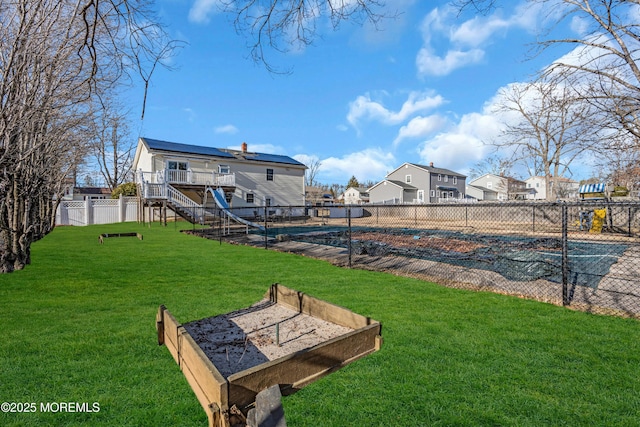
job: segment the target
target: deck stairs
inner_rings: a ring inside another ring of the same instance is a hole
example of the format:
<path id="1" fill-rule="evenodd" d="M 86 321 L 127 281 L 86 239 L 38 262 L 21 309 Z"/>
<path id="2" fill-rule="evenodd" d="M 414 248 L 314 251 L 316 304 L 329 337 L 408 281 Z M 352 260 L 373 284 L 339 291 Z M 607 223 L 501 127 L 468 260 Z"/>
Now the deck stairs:
<path id="1" fill-rule="evenodd" d="M 167 190 L 166 195 L 167 205 L 178 215 L 193 224 L 202 224 L 209 223 L 216 218 L 218 218 L 218 214 L 213 211 L 204 209 L 201 205 L 197 203 L 169 184 L 165 184 Z"/>

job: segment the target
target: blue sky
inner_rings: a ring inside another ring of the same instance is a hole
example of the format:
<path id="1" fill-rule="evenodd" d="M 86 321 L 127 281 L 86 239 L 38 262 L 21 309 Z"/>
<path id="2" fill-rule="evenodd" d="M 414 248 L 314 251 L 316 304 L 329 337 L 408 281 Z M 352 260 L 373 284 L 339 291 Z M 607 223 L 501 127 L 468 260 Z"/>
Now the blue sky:
<path id="1" fill-rule="evenodd" d="M 137 135 L 175 142 L 217 147 L 239 148 L 246 141 L 250 151 L 284 154 L 306 163 L 312 158 L 321 161 L 317 181 L 345 185 L 353 174 L 359 181 L 381 181 L 387 173 L 406 162 L 436 165 L 465 174 L 493 150 L 483 142 L 491 141 L 499 133 L 500 123 L 490 110 L 499 89 L 511 83 L 527 81 L 534 72 L 565 52 L 548 52 L 532 60 L 528 54 L 542 23 L 543 14 L 538 10 L 525 7 L 525 2 L 502 1 L 506 9 L 496 9 L 486 16 L 460 15 L 443 1 L 387 0 L 387 11 L 400 13 L 397 18 L 384 20 L 376 31 L 371 25 L 360 26 L 347 22 L 334 32 L 327 23 L 317 23 L 323 36 L 312 46 L 287 53 L 269 52 L 267 58 L 275 68 L 291 70 L 290 74 L 274 74 L 252 61 L 246 37 L 235 32 L 231 16 L 215 12 L 216 0 L 156 0 L 159 15 L 172 37 L 187 43 L 171 61 L 172 70 L 157 69 L 150 83 L 144 120 L 139 119 L 143 93 L 139 87 L 129 93 L 135 119 L 133 129 Z M 588 178 L 589 170 L 574 174 L 573 179 Z"/>

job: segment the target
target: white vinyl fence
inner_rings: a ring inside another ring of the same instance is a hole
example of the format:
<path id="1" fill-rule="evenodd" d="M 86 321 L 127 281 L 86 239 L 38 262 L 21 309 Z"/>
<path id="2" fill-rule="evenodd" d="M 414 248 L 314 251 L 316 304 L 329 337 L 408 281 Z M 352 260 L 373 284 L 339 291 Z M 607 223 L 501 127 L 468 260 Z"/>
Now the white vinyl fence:
<path id="1" fill-rule="evenodd" d="M 137 215 L 138 205 L 136 197 L 122 197 L 118 199 L 89 199 L 82 201 L 62 201 L 58 207 L 56 214 L 56 225 L 71 225 L 82 226 L 94 224 L 105 224 L 132 221 L 137 221 Z"/>

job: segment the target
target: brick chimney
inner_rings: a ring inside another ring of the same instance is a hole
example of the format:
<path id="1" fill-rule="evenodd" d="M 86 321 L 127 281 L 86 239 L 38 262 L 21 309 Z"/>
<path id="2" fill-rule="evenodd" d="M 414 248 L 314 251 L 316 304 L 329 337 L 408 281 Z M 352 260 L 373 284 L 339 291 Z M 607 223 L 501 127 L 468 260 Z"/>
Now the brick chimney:
<path id="1" fill-rule="evenodd" d="M 241 149 L 243 153 L 246 153 L 247 151 L 247 143 L 245 142 L 244 141 L 241 145 Z"/>

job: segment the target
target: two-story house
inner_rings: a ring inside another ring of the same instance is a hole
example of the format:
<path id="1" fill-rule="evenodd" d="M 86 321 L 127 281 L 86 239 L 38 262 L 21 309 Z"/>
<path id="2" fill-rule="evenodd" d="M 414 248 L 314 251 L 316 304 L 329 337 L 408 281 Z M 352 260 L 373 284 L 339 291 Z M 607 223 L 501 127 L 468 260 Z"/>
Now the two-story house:
<path id="1" fill-rule="evenodd" d="M 405 163 L 385 176 L 385 179 L 368 189 L 370 203 L 396 203 L 400 204 L 421 203 L 433 203 L 463 200 L 465 196 L 465 184 L 466 176 L 447 169 L 435 167 L 431 162 L 429 166 L 411 163 Z"/>
<path id="2" fill-rule="evenodd" d="M 549 187 L 553 195 L 553 199 L 578 199 L 579 182 L 563 177 L 549 178 L 548 186 L 547 188 L 547 178 L 540 176 L 533 176 L 526 179 L 527 188 L 531 191 L 527 196 L 528 199 L 537 200 L 548 200 L 547 189 Z"/>
<path id="3" fill-rule="evenodd" d="M 176 204 L 210 207 L 215 207 L 215 198 L 209 189 L 222 189 L 229 207 L 253 209 L 262 206 L 303 206 L 305 201 L 305 165 L 288 156 L 253 152 L 249 151 L 246 143 L 242 144 L 241 150 L 209 147 L 176 143 L 141 137 L 138 142 L 133 165 L 142 200 L 170 201 Z"/>
<path id="4" fill-rule="evenodd" d="M 533 193 L 532 189 L 527 189 L 527 182 L 510 177 L 488 173 L 476 179 L 470 181 L 466 191 L 468 195 L 479 200 L 496 200 L 500 201 L 515 200 L 523 200 L 527 199 L 529 195 Z"/>
<path id="5" fill-rule="evenodd" d="M 361 187 L 348 187 L 343 194 L 344 205 L 345 204 L 353 205 L 358 204 L 364 204 L 369 202 L 370 200 L 368 189 Z"/>

